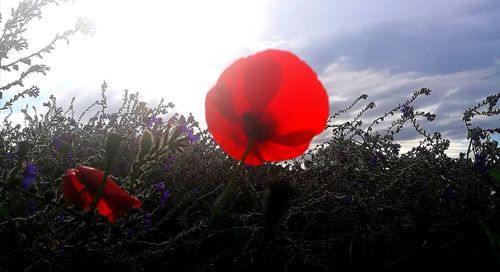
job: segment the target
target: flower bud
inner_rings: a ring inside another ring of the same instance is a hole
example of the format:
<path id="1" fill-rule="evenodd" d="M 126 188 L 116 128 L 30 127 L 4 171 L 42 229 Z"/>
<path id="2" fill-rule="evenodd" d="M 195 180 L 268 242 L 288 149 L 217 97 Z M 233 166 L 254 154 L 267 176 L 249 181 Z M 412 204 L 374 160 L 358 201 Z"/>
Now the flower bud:
<path id="1" fill-rule="evenodd" d="M 122 135 L 115 133 L 111 133 L 109 134 L 108 134 L 105 146 L 106 156 L 108 160 L 112 160 L 120 150 L 121 144 L 123 138 Z"/>
<path id="2" fill-rule="evenodd" d="M 140 160 L 146 156 L 151 150 L 153 143 L 153 137 L 152 133 L 148 130 L 144 130 L 144 132 L 141 138 L 141 142 L 140 149 L 138 157 L 139 159 Z"/>

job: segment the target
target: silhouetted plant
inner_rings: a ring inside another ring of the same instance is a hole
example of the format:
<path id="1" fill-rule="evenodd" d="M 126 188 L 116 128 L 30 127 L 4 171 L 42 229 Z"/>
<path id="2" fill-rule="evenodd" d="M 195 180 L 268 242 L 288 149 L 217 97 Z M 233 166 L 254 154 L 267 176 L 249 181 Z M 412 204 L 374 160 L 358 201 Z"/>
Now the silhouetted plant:
<path id="1" fill-rule="evenodd" d="M 415 91 L 409 99 L 391 108 L 380 117 L 369 118 L 368 114 L 375 106 L 374 101 L 361 105 L 369 96 L 363 94 L 351 104 L 331 115 L 327 126 L 328 140 L 314 147 L 301 157 L 281 164 L 265 164 L 259 167 L 243 166 L 239 179 L 239 190 L 225 217 L 216 226 L 208 227 L 211 210 L 237 162 L 226 155 L 192 117 L 172 113 L 174 105 L 163 101 L 151 106 L 140 100 L 138 94 L 125 91 L 119 109 L 111 112 L 107 98 L 107 83 L 102 84 L 100 97 L 78 115 L 74 108 L 75 97 L 67 107 L 58 106 L 55 96 L 50 96 L 39 113 L 35 107 L 22 109 L 24 124 L 14 124 L 8 114 L 0 131 L 0 270 L 69 270 L 75 267 L 116 271 L 172 270 L 179 271 L 252 271 L 259 269 L 282 271 L 330 271 L 334 269 L 441 267 L 448 269 L 468 265 L 498 267 L 500 222 L 499 173 L 499 146 L 490 136 L 500 128 L 480 129 L 471 123 L 476 115 L 497 116 L 499 94 L 489 96 L 463 114 L 470 146 L 468 153 L 452 159 L 445 154 L 450 142 L 439 133 L 427 131 L 421 121 L 432 122 L 436 117 L 433 113 L 420 111 L 412 102 L 432 92 L 426 88 Z M 112 134 L 124 137 L 108 169 L 117 184 L 125 188 L 143 203 L 142 209 L 131 210 L 113 225 L 97 215 L 92 224 L 87 223 L 92 213 L 76 209 L 62 200 L 61 185 L 65 170 L 81 165 L 104 169 L 110 156 L 106 156 L 106 139 Z M 10 29 L 17 29 L 13 22 L 25 24 L 40 15 L 39 9 L 52 1 L 24 1 L 13 15 L 19 18 L 9 22 Z M 412 127 L 422 139 L 417 146 L 402 155 L 395 137 L 405 126 Z M 10 110 L 23 96 L 24 90 L 7 101 L 2 110 Z M 351 121 L 338 122 L 343 115 L 358 110 Z M 3 52 L 9 52 L 17 47 L 3 43 L 0 39 Z M 18 37 L 18 48 L 24 50 L 28 42 Z M 40 90 L 32 86 L 31 97 Z M 18 87 L 16 82 L 2 90 Z M 48 71 L 37 65 L 34 71 Z M 19 61 L 18 67 L 32 64 Z M 14 64 L 5 67 L 15 72 Z"/>

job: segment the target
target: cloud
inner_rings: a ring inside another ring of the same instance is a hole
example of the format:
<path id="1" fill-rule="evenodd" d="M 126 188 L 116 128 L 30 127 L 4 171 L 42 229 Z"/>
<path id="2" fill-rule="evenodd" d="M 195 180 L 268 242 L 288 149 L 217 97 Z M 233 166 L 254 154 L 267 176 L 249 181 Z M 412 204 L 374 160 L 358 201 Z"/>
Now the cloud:
<path id="1" fill-rule="evenodd" d="M 500 92 L 500 23 L 500 2 L 495 0 L 447 0 L 437 1 L 431 0 L 413 1 L 381 0 L 374 4 L 358 1 L 326 0 L 312 0 L 305 3 L 300 0 L 276 0 L 271 3 L 258 2 L 251 8 L 234 4 L 232 13 L 208 3 L 220 16 L 201 10 L 191 13 L 189 4 L 169 9 L 170 16 L 164 16 L 162 7 L 153 9 L 154 16 L 148 13 L 151 9 L 134 0 L 127 4 L 110 21 L 108 14 L 115 9 L 112 3 L 107 4 L 97 9 L 88 0 L 76 5 L 61 17 L 56 16 L 60 12 L 47 13 L 48 24 L 36 24 L 34 40 L 43 45 L 52 32 L 73 24 L 75 18 L 86 13 L 95 21 L 97 32 L 94 37 L 75 37 L 70 46 L 58 46 L 56 53 L 48 55 L 44 60 L 54 69 L 42 80 L 38 78 L 32 80 L 42 91 L 40 100 L 44 100 L 53 92 L 61 105 L 68 105 L 71 97 L 76 96 L 75 109 L 79 112 L 99 98 L 102 80 L 108 81 L 108 104 L 118 108 L 125 87 L 140 94 L 152 107 L 161 96 L 176 104 L 176 109 L 185 114 L 192 111 L 203 124 L 205 94 L 225 67 L 237 58 L 265 48 L 272 47 L 291 50 L 311 65 L 321 76 L 331 95 L 332 112 L 346 105 L 362 93 L 367 93 L 378 106 L 368 113 L 369 117 L 376 117 L 408 98 L 413 90 L 427 87 L 434 90 L 431 97 L 423 98 L 415 104 L 417 108 L 437 112 L 436 122 L 423 124 L 430 131 L 442 131 L 446 137 L 459 142 L 465 137 L 465 127 L 461 121 L 463 111 L 491 93 Z M 410 128 L 400 134 L 400 141 L 413 141 L 415 136 Z M 483 126 L 495 125 L 490 120 L 479 120 L 476 124 Z M 139 13 L 147 15 L 142 20 L 128 20 Z M 139 33 L 150 40 L 135 38 L 129 33 Z M 344 116 L 346 121 L 355 111 Z M 8 1 L 2 10 L 12 5 Z M 324 135 L 315 141 L 325 139 Z"/>
<path id="2" fill-rule="evenodd" d="M 350 63 L 348 58 L 343 57 L 338 61 L 331 64 L 320 73 L 320 78 L 329 92 L 330 97 L 331 113 L 335 112 L 351 103 L 355 98 L 364 93 L 368 94 L 368 100 L 376 103 L 376 108 L 366 113 L 364 119 L 369 122 L 396 107 L 401 103 L 410 98 L 413 90 L 418 90 L 425 87 L 433 90 L 431 96 L 419 98 L 414 104 L 416 110 L 433 112 L 438 116 L 433 123 L 422 120 L 423 127 L 429 132 L 440 132 L 453 143 L 449 155 L 456 155 L 465 148 L 464 142 L 467 132 L 462 119 L 464 111 L 489 95 L 500 92 L 500 64 L 482 69 L 442 74 L 430 75 L 413 72 L 395 72 L 388 70 L 364 69 L 357 69 Z M 396 139 L 402 143 L 404 150 L 419 142 L 417 135 L 411 128 L 403 130 Z M 473 124 L 484 128 L 498 127 L 498 116 L 494 118 L 484 118 L 480 120 L 473 120 Z M 342 123 L 351 120 L 357 112 L 367 104 L 367 102 L 342 117 L 336 122 Z M 386 124 L 390 124 L 390 118 Z"/>
<path id="3" fill-rule="evenodd" d="M 480 69 L 492 66 L 500 57 L 500 25 L 497 20 L 500 16 L 500 1 L 488 1 L 431 1 L 426 1 L 415 3 L 406 1 L 397 3 L 390 1 L 381 1 L 374 5 L 348 4 L 336 1 L 309 6 L 304 12 L 311 15 L 307 20 L 299 16 L 299 4 L 294 8 L 285 9 L 279 18 L 286 17 L 294 18 L 298 16 L 301 20 L 296 20 L 291 24 L 303 24 L 303 26 L 290 27 L 285 31 L 277 24 L 276 31 L 281 34 L 283 39 L 295 40 L 294 44 L 301 44 L 298 53 L 318 70 L 322 70 L 330 64 L 344 56 L 348 57 L 354 69 L 389 69 L 395 72 L 405 72 L 414 71 L 427 74 L 450 73 Z"/>

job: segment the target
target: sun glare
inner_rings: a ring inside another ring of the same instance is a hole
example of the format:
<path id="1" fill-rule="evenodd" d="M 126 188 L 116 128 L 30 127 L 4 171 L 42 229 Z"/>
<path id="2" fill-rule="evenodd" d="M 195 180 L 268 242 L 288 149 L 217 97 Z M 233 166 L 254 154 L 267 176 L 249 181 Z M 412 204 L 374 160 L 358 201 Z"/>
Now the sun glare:
<path id="1" fill-rule="evenodd" d="M 90 66 L 92 74 L 101 80 L 105 79 L 124 88 L 139 92 L 147 99 L 163 97 L 174 102 L 180 107 L 193 108 L 192 102 L 202 108 L 203 102 L 207 87 L 216 80 L 221 68 L 241 54 L 252 49 L 258 41 L 263 22 L 264 5 L 262 1 L 245 1 L 224 0 L 220 1 L 77 1 L 74 7 L 81 16 L 86 16 L 95 24 L 96 34 L 90 41 L 82 40 L 86 48 L 77 52 L 84 52 L 78 61 L 82 63 L 80 74 L 88 75 Z"/>
<path id="2" fill-rule="evenodd" d="M 193 112 L 200 120 L 203 115 L 204 98 L 208 89 L 216 80 L 222 69 L 235 59 L 260 49 L 259 44 L 268 4 L 261 0 L 246 1 L 230 0 L 198 1 L 170 1 L 108 0 L 104 1 L 92 0 L 78 0 L 61 4 L 65 7 L 48 6 L 41 21 L 32 25 L 31 31 L 25 35 L 30 41 L 30 51 L 46 45 L 55 35 L 73 27 L 77 17 L 86 17 L 95 25 L 95 33 L 92 37 L 78 35 L 72 38 L 69 47 L 60 42 L 55 53 L 45 56 L 45 60 L 51 64 L 52 70 L 43 80 L 32 78 L 41 88 L 60 97 L 57 93 L 62 93 L 62 101 L 67 101 L 69 96 L 77 96 L 77 102 L 92 98 L 79 95 L 82 91 L 94 90 L 96 94 L 103 80 L 107 81 L 111 89 L 122 91 L 128 89 L 133 92 L 139 92 L 143 99 L 153 103 L 162 98 L 175 103 L 178 112 Z M 9 8 L 17 6 L 17 0 L 2 0 L 2 10 L 5 15 L 10 14 Z M 68 90 L 76 91 L 68 95 Z"/>

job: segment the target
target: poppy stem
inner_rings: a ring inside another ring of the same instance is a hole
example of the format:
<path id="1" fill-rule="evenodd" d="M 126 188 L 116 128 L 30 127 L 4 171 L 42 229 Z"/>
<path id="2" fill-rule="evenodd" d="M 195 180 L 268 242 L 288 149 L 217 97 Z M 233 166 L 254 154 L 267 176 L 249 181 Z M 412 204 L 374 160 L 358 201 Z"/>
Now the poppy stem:
<path id="1" fill-rule="evenodd" d="M 100 185 L 96 193 L 95 198 L 91 206 L 90 215 L 89 220 L 93 218 L 98 202 L 103 193 L 108 177 L 111 164 L 114 158 L 120 150 L 122 139 L 123 141 L 123 136 L 119 134 L 115 133 L 109 133 L 106 138 L 105 149 L 106 165 L 104 170 L 104 174 Z"/>
<path id="2" fill-rule="evenodd" d="M 94 214 L 95 209 L 96 211 L 97 204 L 104 190 L 107 180 L 108 174 L 109 176 L 109 171 L 111 164 L 111 159 L 108 159 L 106 163 L 106 164 L 103 177 L 100 185 L 96 193 L 95 198 L 91 206 L 91 209 L 90 212 L 92 218 Z"/>
<path id="3" fill-rule="evenodd" d="M 236 178 L 239 173 L 244 162 L 246 158 L 250 152 L 253 145 L 253 141 L 250 141 L 247 146 L 242 158 L 232 172 L 229 181 L 225 187 L 223 192 L 216 201 L 212 207 L 211 214 L 208 220 L 208 228 L 204 230 L 201 236 L 201 240 L 197 247 L 197 248 L 193 255 L 190 263 L 193 265 L 197 258 L 200 251 L 205 244 L 207 239 L 209 230 L 215 225 L 217 225 L 218 221 L 220 217 L 224 212 L 227 207 L 233 201 L 234 188 L 236 184 Z"/>
<path id="4" fill-rule="evenodd" d="M 236 185 L 236 179 L 241 170 L 242 165 L 243 165 L 246 158 L 250 152 L 253 145 L 253 141 L 249 141 L 249 142 L 243 155 L 242 158 L 234 169 L 230 177 L 229 181 L 225 187 L 223 192 L 221 196 L 217 200 L 214 205 L 211 215 L 208 222 L 210 228 L 217 220 L 227 207 L 228 205 L 233 204 L 232 202 L 234 193 L 234 189 Z"/>

